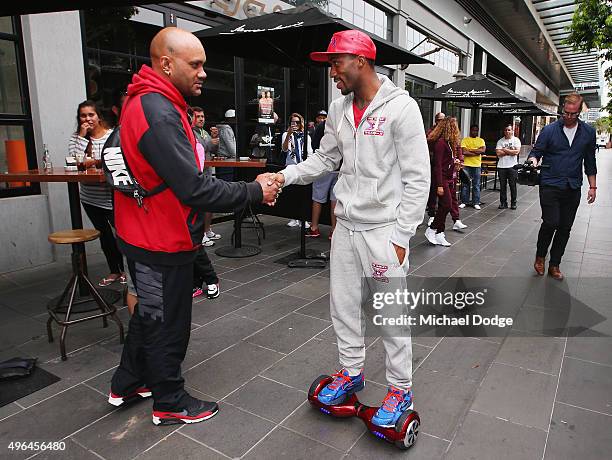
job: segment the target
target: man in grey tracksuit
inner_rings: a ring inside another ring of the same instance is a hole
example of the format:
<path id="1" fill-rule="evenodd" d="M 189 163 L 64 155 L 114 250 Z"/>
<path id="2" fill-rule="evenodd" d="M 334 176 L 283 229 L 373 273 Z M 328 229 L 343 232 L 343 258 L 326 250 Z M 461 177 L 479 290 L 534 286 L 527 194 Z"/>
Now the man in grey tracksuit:
<path id="1" fill-rule="evenodd" d="M 305 162 L 288 167 L 276 175 L 278 184 L 308 184 L 341 166 L 335 188 L 337 225 L 332 238 L 330 269 L 331 315 L 338 345 L 341 371 L 334 375 L 334 381 L 320 392 L 319 400 L 326 404 L 336 404 L 364 386 L 363 371 L 365 359 L 362 307 L 362 280 L 367 278 L 367 284 L 376 291 L 388 291 L 391 287 L 406 286 L 409 241 L 422 219 L 430 188 L 430 163 L 422 118 L 417 104 L 406 91 L 398 88 L 386 77 L 378 77 L 374 68 L 375 48 L 370 38 L 361 32 L 352 30 L 335 33 L 326 52 L 311 54 L 311 59 L 330 62 L 330 74 L 345 97 L 332 101 L 320 147 Z M 412 353 L 410 333 L 402 335 L 384 334 L 383 341 L 386 353 L 386 377 L 390 386 L 388 395 L 372 422 L 381 426 L 393 426 L 403 411 L 412 407 Z"/>

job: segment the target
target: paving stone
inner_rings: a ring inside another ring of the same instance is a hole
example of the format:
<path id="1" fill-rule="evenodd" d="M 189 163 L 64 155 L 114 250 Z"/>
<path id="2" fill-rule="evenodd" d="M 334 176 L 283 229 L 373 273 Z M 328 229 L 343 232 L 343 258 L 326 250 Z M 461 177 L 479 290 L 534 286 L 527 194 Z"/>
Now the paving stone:
<path id="1" fill-rule="evenodd" d="M 468 411 L 479 386 L 474 381 L 430 371 L 419 368 L 414 374 L 413 385 L 415 408 L 419 411 L 421 418 L 428 422 L 421 428 L 426 432 L 446 440 L 450 440 Z"/>
<path id="2" fill-rule="evenodd" d="M 311 340 L 302 347 L 296 350 L 265 371 L 262 375 L 271 379 L 288 385 L 299 390 L 307 391 L 313 381 L 320 375 L 329 375 L 339 369 L 337 345 L 326 341 Z"/>
<path id="3" fill-rule="evenodd" d="M 484 376 L 489 365 L 494 359 L 499 347 L 497 344 L 481 340 L 476 340 L 471 338 L 453 337 L 446 337 L 436 347 L 422 364 L 421 368 L 443 373 L 449 375 L 466 378 L 476 381 L 480 381 Z"/>
<path id="4" fill-rule="evenodd" d="M 46 450 L 35 457 L 37 459 L 50 459 L 73 460 L 95 460 L 93 459 L 99 460 L 100 457 L 94 453 L 89 449 L 83 447 L 77 444 L 73 439 L 69 438 L 65 440 L 64 450 Z"/>
<path id="5" fill-rule="evenodd" d="M 259 376 L 251 380 L 246 385 L 230 395 L 225 401 L 231 404 L 267 419 L 279 423 L 288 415 L 305 401 L 307 397 L 306 393 Z"/>
<path id="6" fill-rule="evenodd" d="M 57 394 L 62 391 L 97 375 L 118 364 L 117 356 L 101 347 L 97 346 L 92 346 L 69 356 L 68 361 L 62 361 L 58 358 L 57 360 L 50 362 L 37 364 L 39 367 L 58 376 L 61 380 L 40 390 L 30 394 L 18 400 L 19 404 L 25 407 L 29 407 L 44 399 Z"/>
<path id="7" fill-rule="evenodd" d="M 509 364 L 532 370 L 558 375 L 562 360 L 564 344 L 565 340 L 553 337 L 524 337 L 514 334 L 506 338 L 494 362 Z"/>
<path id="8" fill-rule="evenodd" d="M 472 409 L 482 413 L 543 430 L 547 430 L 554 399 L 555 389 L 557 385 L 558 377 L 494 363 L 483 381 L 474 401 Z"/>
<path id="9" fill-rule="evenodd" d="M 221 402 L 218 414 L 211 419 L 202 423 L 187 425 L 180 429 L 182 433 L 219 451 L 232 458 L 241 457 L 262 438 L 274 428 L 274 424 L 255 415 L 250 414 L 240 409 Z M 278 451 L 275 446 L 273 452 Z"/>
<path id="10" fill-rule="evenodd" d="M 280 271 L 281 267 L 274 264 L 267 264 L 267 265 L 255 263 L 235 269 L 235 270 L 224 273 L 224 278 L 230 280 L 242 283 L 247 283 L 256 279 L 263 277 L 272 273 Z"/>
<path id="11" fill-rule="evenodd" d="M 349 452 L 346 458 L 363 460 L 378 459 L 401 459 L 412 458 L 421 460 L 438 460 L 444 457 L 444 454 L 449 444 L 448 441 L 433 437 L 424 433 L 420 432 L 417 438 L 416 444 L 407 451 L 401 450 L 389 443 L 379 439 L 368 432 L 365 432 L 355 445 Z"/>
<path id="12" fill-rule="evenodd" d="M 612 366 L 603 365 L 591 363 L 571 358 L 564 359 L 557 395 L 557 401 L 605 413 L 612 416 Z"/>
<path id="13" fill-rule="evenodd" d="M 331 321 L 330 306 L 330 300 L 329 295 L 325 295 L 313 301 L 296 311 L 300 313 L 316 317 L 327 321 Z"/>
<path id="14" fill-rule="evenodd" d="M 283 293 L 303 298 L 309 300 L 315 300 L 325 294 L 329 293 L 329 278 L 315 276 L 294 284 L 281 291 Z"/>
<path id="15" fill-rule="evenodd" d="M 254 460 L 259 459 L 266 460 L 270 460 L 272 451 L 275 459 L 290 458 L 293 460 L 310 460 L 318 458 L 325 458 L 342 456 L 342 452 L 333 449 L 308 438 L 283 428 L 278 427 L 251 451 L 243 457 L 246 460 Z"/>
<path id="16" fill-rule="evenodd" d="M 262 328 L 264 324 L 242 317 L 232 313 L 195 330 L 191 334 L 187 352 L 182 367 L 185 370 L 190 368 L 198 364 L 224 349 L 238 342 L 258 330 Z"/>
<path id="17" fill-rule="evenodd" d="M 111 412 L 112 406 L 106 404 L 103 397 L 98 393 L 82 385 L 80 385 L 67 391 L 20 412 L 0 423 L 0 445 L 7 446 L 9 442 L 17 440 L 26 441 L 58 441 Z M 13 454 L 15 458 L 25 458 L 31 456 L 33 452 L 23 452 Z"/>
<path id="18" fill-rule="evenodd" d="M 329 322 L 302 315 L 292 313 L 246 339 L 249 342 L 269 348 L 284 353 L 289 353 L 297 348 L 329 326 Z"/>
<path id="19" fill-rule="evenodd" d="M 265 369 L 283 357 L 284 355 L 245 342 L 241 342 L 198 366 L 185 372 L 184 376 L 188 385 L 217 398 L 222 398 Z"/>
<path id="20" fill-rule="evenodd" d="M 250 303 L 249 301 L 229 293 L 222 293 L 218 298 L 205 302 L 200 302 L 194 305 L 192 309 L 192 322 L 200 325 L 204 325 L 218 318 L 234 311 Z"/>
<path id="21" fill-rule="evenodd" d="M 277 293 L 266 298 L 249 304 L 234 312 L 238 315 L 242 316 L 265 323 L 271 323 L 306 304 L 308 301 L 301 298 L 279 293 Z"/>
<path id="22" fill-rule="evenodd" d="M 612 449 L 612 417 L 578 408 L 568 406 L 560 403 L 556 403 L 550 425 L 550 431 L 545 453 L 544 460 L 573 460 L 578 458 L 582 460 L 597 460 L 608 458 Z"/>
<path id="23" fill-rule="evenodd" d="M 347 451 L 355 443 L 365 430 L 365 426 L 361 420 L 355 417 L 347 418 L 336 418 L 322 413 L 308 403 L 304 403 L 301 407 L 286 420 L 282 424 L 282 426 L 289 428 L 309 438 L 334 447 L 342 451 Z"/>
<path id="24" fill-rule="evenodd" d="M 612 353 L 609 352 L 612 350 L 612 337 L 568 337 L 565 352 L 565 356 L 577 358 L 598 363 L 612 366 Z"/>
<path id="25" fill-rule="evenodd" d="M 118 409 L 108 416 L 72 436 L 77 442 L 93 450 L 104 458 L 133 458 L 141 452 L 175 430 L 177 426 L 153 426 L 152 421 L 152 402 L 150 399 L 137 402 Z M 103 397 L 100 397 L 100 403 L 108 406 Z"/>
<path id="26" fill-rule="evenodd" d="M 176 432 L 163 439 L 151 448 L 137 457 L 138 460 L 155 460 L 167 458 L 174 458 L 184 460 L 199 460 L 203 459 L 210 460 L 224 460 L 226 457 L 178 432 Z"/>
<path id="27" fill-rule="evenodd" d="M 470 412 L 463 422 L 456 437 L 451 445 L 446 458 L 451 459 L 486 459 L 531 460 L 541 458 L 546 440 L 546 431 L 519 425 L 490 416 L 474 412 Z"/>

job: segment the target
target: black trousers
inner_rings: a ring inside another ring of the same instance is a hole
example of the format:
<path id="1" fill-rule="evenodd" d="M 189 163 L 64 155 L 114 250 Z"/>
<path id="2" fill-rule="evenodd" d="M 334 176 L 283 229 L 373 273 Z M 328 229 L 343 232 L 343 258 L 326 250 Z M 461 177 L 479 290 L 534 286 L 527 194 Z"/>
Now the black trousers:
<path id="1" fill-rule="evenodd" d="M 208 256 L 204 248 L 200 247 L 193 266 L 193 287 L 198 288 L 202 287 L 204 283 L 210 285 L 219 283 L 219 280 Z"/>
<path id="2" fill-rule="evenodd" d="M 100 231 L 100 241 L 101 247 L 106 258 L 110 273 L 120 273 L 124 272 L 123 257 L 117 246 L 113 230 L 114 226 L 114 214 L 113 210 L 109 210 L 85 203 L 81 204 L 96 230 Z"/>
<path id="3" fill-rule="evenodd" d="M 580 201 L 581 196 L 580 189 L 575 189 L 567 188 L 563 189 L 551 186 L 541 185 L 539 189 L 540 204 L 542 211 L 542 223 L 538 234 L 537 249 L 536 255 L 545 258 L 552 240 L 552 246 L 550 250 L 550 265 L 560 265 Z"/>
<path id="4" fill-rule="evenodd" d="M 507 184 L 509 184 L 511 199 L 511 205 L 516 205 L 517 199 L 517 171 L 513 168 L 498 168 L 498 172 L 500 183 L 500 202 L 503 206 L 508 204 L 507 197 Z"/>
<path id="5" fill-rule="evenodd" d="M 112 378 L 111 391 L 119 395 L 127 395 L 144 385 L 152 391 L 154 400 L 153 409 L 169 411 L 182 408 L 182 399 L 188 394 L 184 389 L 184 380 L 181 373 L 181 365 L 185 356 L 190 336 L 192 297 L 192 286 L 193 264 L 174 266 L 149 265 L 135 262 L 128 258 L 128 265 L 138 296 L 138 303 L 130 320 L 128 332 L 123 350 L 120 364 Z"/>

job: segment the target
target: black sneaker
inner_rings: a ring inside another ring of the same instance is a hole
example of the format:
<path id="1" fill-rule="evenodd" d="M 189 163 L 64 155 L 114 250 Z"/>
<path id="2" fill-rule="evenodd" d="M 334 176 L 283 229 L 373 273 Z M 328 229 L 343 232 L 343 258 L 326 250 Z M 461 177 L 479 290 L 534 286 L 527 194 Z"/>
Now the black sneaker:
<path id="1" fill-rule="evenodd" d="M 517 205 L 516 204 L 512 204 L 511 207 L 512 210 L 516 210 L 517 209 Z"/>
<path id="2" fill-rule="evenodd" d="M 500 204 L 498 207 L 498 209 L 506 209 L 508 208 L 507 204 Z"/>
<path id="3" fill-rule="evenodd" d="M 161 411 L 153 410 L 152 417 L 153 424 L 158 425 L 189 424 L 201 422 L 209 419 L 216 415 L 219 409 L 217 403 L 200 400 L 189 396 L 187 406 L 181 410 L 171 411 Z"/>

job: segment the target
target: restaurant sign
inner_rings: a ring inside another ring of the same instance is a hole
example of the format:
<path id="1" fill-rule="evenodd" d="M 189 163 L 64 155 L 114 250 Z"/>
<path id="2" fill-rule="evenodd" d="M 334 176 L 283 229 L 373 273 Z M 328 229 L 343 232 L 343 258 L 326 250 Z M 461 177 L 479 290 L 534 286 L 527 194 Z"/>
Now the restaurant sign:
<path id="1" fill-rule="evenodd" d="M 473 89 L 469 90 L 454 90 L 453 88 L 449 88 L 448 90 L 443 92 L 444 95 L 450 97 L 455 97 L 459 98 L 461 97 L 482 98 L 487 97 L 492 94 L 490 90 L 486 89 L 482 90 Z"/>

